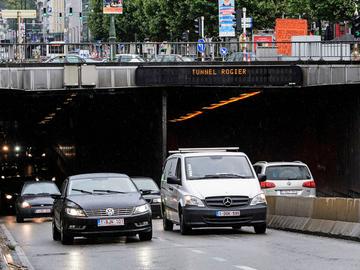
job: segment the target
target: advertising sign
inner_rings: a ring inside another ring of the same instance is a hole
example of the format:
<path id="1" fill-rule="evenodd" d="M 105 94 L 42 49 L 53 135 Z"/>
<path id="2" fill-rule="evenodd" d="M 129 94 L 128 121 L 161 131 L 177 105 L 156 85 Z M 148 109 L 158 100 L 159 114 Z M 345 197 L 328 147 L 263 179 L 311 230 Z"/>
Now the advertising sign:
<path id="1" fill-rule="evenodd" d="M 222 37 L 235 37 L 235 29 L 233 26 L 235 17 L 234 12 L 235 14 L 235 4 L 234 0 L 220 0 L 218 1 L 219 9 L 219 36 Z"/>
<path id="2" fill-rule="evenodd" d="M 280 42 L 277 45 L 278 49 L 278 53 L 284 55 L 291 55 L 291 40 L 292 36 L 303 36 L 307 35 L 307 20 L 303 19 L 276 19 L 276 24 L 275 28 L 276 36 L 276 42 Z"/>
<path id="3" fill-rule="evenodd" d="M 123 14 L 123 0 L 103 0 L 103 14 Z"/>
<path id="4" fill-rule="evenodd" d="M 266 47 L 270 47 L 274 46 L 273 41 L 273 36 L 271 35 L 253 35 L 253 39 L 254 45 L 253 44 L 254 52 L 256 52 L 256 50 L 257 46 Z"/>

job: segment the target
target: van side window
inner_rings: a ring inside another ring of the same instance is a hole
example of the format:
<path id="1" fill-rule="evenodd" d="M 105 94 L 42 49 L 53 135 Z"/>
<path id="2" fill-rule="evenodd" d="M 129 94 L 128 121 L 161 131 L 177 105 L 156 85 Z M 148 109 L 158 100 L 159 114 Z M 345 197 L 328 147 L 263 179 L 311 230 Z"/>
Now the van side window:
<path id="1" fill-rule="evenodd" d="M 182 179 L 181 174 L 181 160 L 179 157 L 177 160 L 176 171 L 176 175 L 177 179 L 181 179 L 180 180 Z"/>
<path id="2" fill-rule="evenodd" d="M 165 164 L 163 173 L 161 181 L 166 182 L 168 177 L 171 176 L 175 176 L 176 174 L 176 160 L 178 159 L 172 158 L 168 160 L 167 160 L 166 164 Z"/>

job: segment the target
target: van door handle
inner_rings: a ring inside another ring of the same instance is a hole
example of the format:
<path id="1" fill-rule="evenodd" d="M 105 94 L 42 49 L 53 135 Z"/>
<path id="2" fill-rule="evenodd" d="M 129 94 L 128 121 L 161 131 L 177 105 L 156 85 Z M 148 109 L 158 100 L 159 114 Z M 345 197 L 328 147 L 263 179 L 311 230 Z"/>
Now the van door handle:
<path id="1" fill-rule="evenodd" d="M 169 190 L 171 191 L 175 190 L 171 187 L 169 187 Z"/>

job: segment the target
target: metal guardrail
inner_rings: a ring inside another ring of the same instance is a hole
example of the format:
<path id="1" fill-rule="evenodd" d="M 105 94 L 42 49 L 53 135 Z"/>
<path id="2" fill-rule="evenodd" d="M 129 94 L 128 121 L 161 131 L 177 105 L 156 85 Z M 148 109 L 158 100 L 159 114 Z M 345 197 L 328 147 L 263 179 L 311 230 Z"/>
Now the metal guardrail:
<path id="1" fill-rule="evenodd" d="M 194 42 L 148 42 L 128 43 L 124 42 L 118 43 L 67 43 L 61 42 L 16 44 L 0 43 L 0 63 L 6 63 L 10 62 L 21 63 L 35 63 L 44 62 L 49 58 L 71 54 L 76 54 L 85 58 L 101 61 L 117 61 L 119 55 L 124 54 L 136 54 L 148 61 L 153 61 L 154 57 L 160 55 L 178 55 L 186 58 L 176 57 L 166 57 L 167 61 L 225 61 L 229 62 L 284 61 L 360 61 L 360 41 L 313 41 L 309 42 L 272 42 L 268 43 L 260 42 L 206 42 L 204 47 L 205 49 L 203 53 L 198 53 L 198 43 Z M 110 54 L 112 48 L 116 55 L 112 58 Z M 225 51 L 226 55 L 220 54 Z"/>

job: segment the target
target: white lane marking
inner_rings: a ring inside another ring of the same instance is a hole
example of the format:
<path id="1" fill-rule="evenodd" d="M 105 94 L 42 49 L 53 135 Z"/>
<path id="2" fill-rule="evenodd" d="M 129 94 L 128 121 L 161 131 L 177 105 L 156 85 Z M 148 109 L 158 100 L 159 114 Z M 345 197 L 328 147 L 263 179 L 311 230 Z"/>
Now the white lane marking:
<path id="1" fill-rule="evenodd" d="M 257 269 L 250 267 L 246 266 L 242 266 L 234 265 L 234 267 L 242 270 L 257 270 Z"/>
<path id="2" fill-rule="evenodd" d="M 10 241 L 10 244 L 15 247 L 15 250 L 18 256 L 20 261 L 23 266 L 27 267 L 28 270 L 35 270 L 28 259 L 23 250 L 18 244 L 15 240 L 10 232 L 3 223 L 2 225 L 1 223 L 1 228 L 4 233 L 9 241 Z"/>
<path id="3" fill-rule="evenodd" d="M 219 262 L 225 262 L 226 260 L 226 259 L 219 257 L 213 257 L 213 259 Z"/>
<path id="4" fill-rule="evenodd" d="M 205 252 L 200 250 L 194 249 L 190 250 L 195 253 L 201 254 L 205 254 Z"/>

